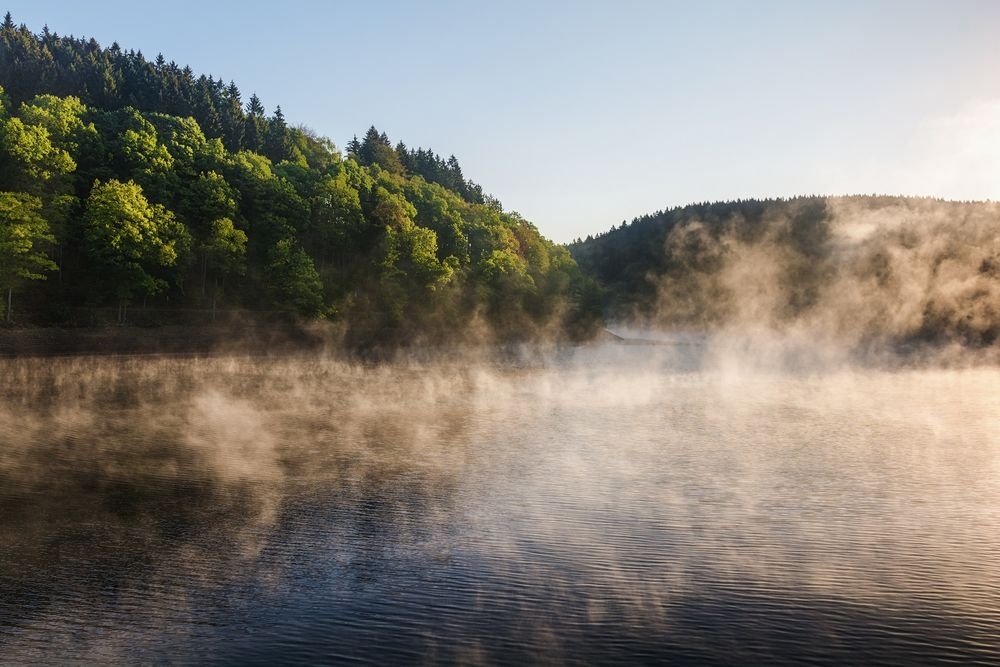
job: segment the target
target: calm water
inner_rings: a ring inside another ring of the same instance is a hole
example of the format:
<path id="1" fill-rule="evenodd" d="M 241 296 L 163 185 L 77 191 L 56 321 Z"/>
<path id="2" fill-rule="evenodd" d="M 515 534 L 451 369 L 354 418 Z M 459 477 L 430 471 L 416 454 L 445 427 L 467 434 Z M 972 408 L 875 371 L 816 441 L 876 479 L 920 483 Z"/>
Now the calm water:
<path id="1" fill-rule="evenodd" d="M 369 662 L 832 663 L 1000 663 L 1000 370 L 792 371 L 693 361 L 682 348 L 608 347 L 579 350 L 545 362 L 355 366 L 313 359 L 73 359 L 0 361 L 0 662 L 314 663 L 343 659 Z"/>

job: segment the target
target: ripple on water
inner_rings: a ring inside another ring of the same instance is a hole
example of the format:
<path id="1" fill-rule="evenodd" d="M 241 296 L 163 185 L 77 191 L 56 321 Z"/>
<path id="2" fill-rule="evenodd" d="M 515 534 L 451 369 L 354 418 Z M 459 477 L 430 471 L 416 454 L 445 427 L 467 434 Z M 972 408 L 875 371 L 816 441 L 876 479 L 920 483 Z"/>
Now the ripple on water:
<path id="1" fill-rule="evenodd" d="M 400 365 L 364 369 L 335 361 L 282 359 L 73 359 L 0 361 L 12 382 L 0 384 L 0 549 L 0 660 L 7 662 L 316 662 L 337 659 L 361 661 L 767 663 L 997 664 L 1000 656 L 1000 376 L 997 370 L 716 374 L 675 367 L 644 347 L 601 359 L 520 368 Z"/>

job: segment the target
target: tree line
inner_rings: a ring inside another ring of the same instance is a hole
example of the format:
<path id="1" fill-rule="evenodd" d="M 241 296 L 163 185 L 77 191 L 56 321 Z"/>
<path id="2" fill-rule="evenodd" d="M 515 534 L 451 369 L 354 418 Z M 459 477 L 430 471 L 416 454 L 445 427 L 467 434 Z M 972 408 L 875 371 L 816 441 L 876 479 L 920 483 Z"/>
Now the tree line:
<path id="1" fill-rule="evenodd" d="M 238 87 L 160 58 L 148 62 L 141 53 L 44 31 L 40 35 L 16 25 L 8 14 L 0 30 L 0 281 L 8 296 L 2 308 L 8 320 L 22 302 L 41 323 L 69 323 L 75 306 L 112 306 L 123 323 L 133 307 L 275 309 L 310 318 L 332 318 L 346 323 L 357 339 L 412 336 L 419 332 L 445 332 L 476 320 L 505 335 L 587 328 L 600 316 L 597 284 L 583 276 L 566 249 L 545 239 L 533 224 L 503 207 L 464 176 L 454 155 L 445 160 L 429 149 L 412 150 L 372 127 L 342 155 L 329 140 L 287 125 L 279 106 L 269 117 L 256 94 L 244 105 Z"/>
<path id="2" fill-rule="evenodd" d="M 973 348 L 995 345 L 1000 336 L 1000 204 L 993 202 L 958 202 L 929 198 L 859 195 L 835 197 L 804 196 L 785 199 L 753 199 L 696 204 L 659 211 L 570 244 L 570 250 L 583 272 L 603 284 L 607 317 L 659 328 L 713 331 L 793 330 L 818 340 L 833 339 L 859 346 L 955 343 Z"/>

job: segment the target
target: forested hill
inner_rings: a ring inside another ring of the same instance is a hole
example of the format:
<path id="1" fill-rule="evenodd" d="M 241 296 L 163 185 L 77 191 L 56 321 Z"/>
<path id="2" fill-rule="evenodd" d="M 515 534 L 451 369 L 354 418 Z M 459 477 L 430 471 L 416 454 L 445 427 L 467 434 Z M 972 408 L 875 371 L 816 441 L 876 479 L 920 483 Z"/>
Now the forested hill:
<path id="1" fill-rule="evenodd" d="M 133 109 L 195 119 L 207 139 L 220 139 L 228 152 L 248 150 L 265 156 L 275 164 L 286 160 L 320 162 L 330 143 L 302 128 L 289 127 L 279 105 L 270 116 L 255 93 L 245 101 L 235 82 L 203 74 L 196 77 L 191 67 L 166 61 L 161 53 L 150 61 L 139 51 L 122 49 L 117 42 L 104 49 L 95 40 L 60 36 L 46 28 L 37 36 L 24 26 L 16 27 L 8 11 L 3 24 L 3 49 L 0 72 L 9 104 L 15 108 L 41 94 L 78 97 L 88 107 L 105 110 Z M 393 173 L 405 172 L 445 186 L 472 202 L 499 204 L 484 194 L 480 185 L 465 179 L 454 155 L 446 160 L 429 149 L 409 149 L 401 142 L 393 148 L 386 134 L 371 127 L 360 143 L 356 137 L 348 145 L 348 151 L 360 164 L 369 165 L 377 162 Z"/>
<path id="2" fill-rule="evenodd" d="M 1000 205 L 989 202 L 952 202 L 934 199 L 878 196 L 854 196 L 732 201 L 679 207 L 640 217 L 606 233 L 569 245 L 581 269 L 607 287 L 605 308 L 611 319 L 670 329 L 743 331 L 782 330 L 851 344 L 923 342 L 992 345 L 1000 335 Z"/>
<path id="3" fill-rule="evenodd" d="M 583 328 L 595 317 L 594 285 L 582 276 L 566 249 L 543 238 L 534 225 L 504 208 L 464 175 L 455 156 L 444 159 L 431 150 L 407 148 L 373 127 L 349 143 L 347 155 L 306 129 L 289 126 L 278 107 L 269 115 L 255 94 L 245 101 L 238 87 L 158 57 L 148 61 L 140 52 L 55 34 L 47 28 L 37 35 L 7 16 L 0 31 L 0 284 L 14 305 L 3 319 L 40 324 L 95 324 L 110 320 L 201 321 L 220 312 L 291 312 L 306 318 L 325 317 L 344 323 L 356 340 L 444 334 L 476 322 L 505 337 Z"/>

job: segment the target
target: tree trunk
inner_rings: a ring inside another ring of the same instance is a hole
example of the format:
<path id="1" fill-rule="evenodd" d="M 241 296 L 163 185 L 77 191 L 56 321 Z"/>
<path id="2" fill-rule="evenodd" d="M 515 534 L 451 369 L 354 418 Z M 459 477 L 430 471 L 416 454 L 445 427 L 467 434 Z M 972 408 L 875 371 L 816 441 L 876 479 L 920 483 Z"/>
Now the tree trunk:
<path id="1" fill-rule="evenodd" d="M 202 299 L 204 299 L 206 293 L 207 271 L 207 252 L 203 252 L 203 275 L 202 288 L 201 293 Z"/>
<path id="2" fill-rule="evenodd" d="M 7 305 L 6 320 L 9 324 L 12 322 L 12 287 L 8 287 L 8 294 Z"/>

